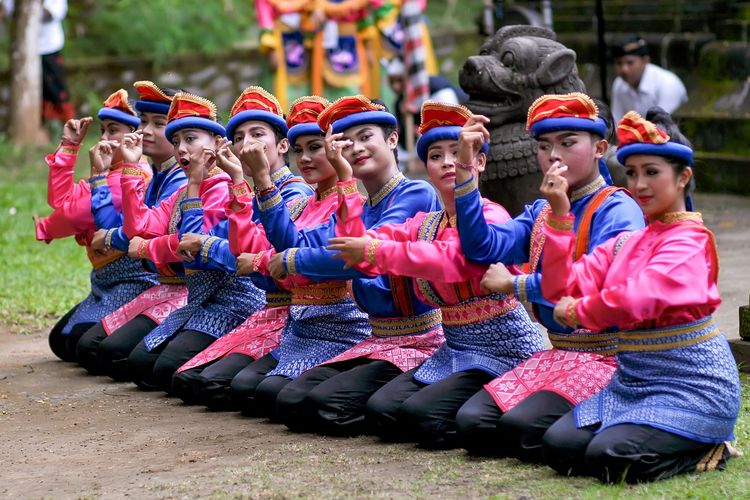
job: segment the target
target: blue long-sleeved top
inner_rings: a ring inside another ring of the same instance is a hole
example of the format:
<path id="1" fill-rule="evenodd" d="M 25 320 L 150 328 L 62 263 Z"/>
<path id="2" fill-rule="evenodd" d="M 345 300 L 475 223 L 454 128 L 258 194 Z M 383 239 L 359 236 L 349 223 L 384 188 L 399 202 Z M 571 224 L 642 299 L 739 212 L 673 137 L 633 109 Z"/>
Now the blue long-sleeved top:
<path id="1" fill-rule="evenodd" d="M 232 273 L 236 273 L 236 256 L 232 254 L 228 240 L 229 234 L 229 220 L 223 220 L 208 232 L 209 237 L 204 241 L 196 257 L 195 261 L 186 266 L 194 269 L 209 270 L 218 270 Z M 312 195 L 314 191 L 312 187 L 302 181 L 300 177 L 294 176 L 287 166 L 273 173 L 272 180 L 280 195 L 284 205 L 293 201 L 305 199 Z M 181 225 L 180 237 L 185 233 L 205 234 L 202 228 L 202 215 L 196 212 L 189 214 L 189 220 Z M 278 292 L 282 291 L 271 277 L 256 273 L 251 273 L 250 278 L 255 286 L 267 292 Z M 260 222 L 256 196 L 253 200 L 254 209 L 252 218 L 256 222 Z"/>
<path id="2" fill-rule="evenodd" d="M 455 187 L 455 200 L 458 228 L 462 249 L 467 258 L 477 263 L 487 265 L 499 262 L 508 265 L 529 263 L 533 229 L 535 222 L 547 203 L 543 198 L 525 207 L 524 211 L 515 218 L 503 224 L 490 224 L 486 222 L 482 209 L 481 197 L 477 188 L 471 187 L 472 179 Z M 625 231 L 633 231 L 644 227 L 645 223 L 642 211 L 631 197 L 622 191 L 616 191 L 605 200 L 593 215 L 589 233 L 589 244 L 586 252 L 590 253 L 596 246 Z M 516 298 L 537 304 L 538 320 L 551 332 L 566 333 L 571 331 L 553 320 L 553 305 L 543 298 L 541 287 L 541 259 L 535 273 L 516 278 Z M 594 182 L 571 193 L 571 213 L 576 216 L 575 223 L 576 231 L 588 203 L 592 201 L 597 193 L 607 185 L 600 176 Z"/>
<path id="3" fill-rule="evenodd" d="M 95 182 L 98 177 L 90 179 L 92 188 L 91 193 L 91 208 L 97 228 L 109 230 L 105 236 L 105 244 L 124 252 L 128 250 L 129 240 L 123 231 L 123 215 L 114 208 L 110 190 L 107 184 Z M 155 173 L 145 192 L 144 201 L 147 206 L 151 208 L 156 206 L 163 200 L 168 198 L 188 181 L 186 175 L 173 157 L 161 164 L 161 170 Z M 152 170 L 156 171 L 155 165 L 151 164 Z"/>
<path id="4" fill-rule="evenodd" d="M 356 303 L 372 317 L 390 318 L 422 314 L 433 309 L 416 298 L 411 280 L 387 276 L 368 277 L 353 269 L 344 269 L 344 261 L 334 257 L 334 253 L 326 249 L 329 238 L 335 236 L 335 214 L 329 221 L 314 228 L 297 229 L 290 227 L 287 208 L 278 203 L 260 213 L 269 240 L 278 251 L 296 247 L 294 262 L 297 273 L 315 281 L 352 279 L 352 289 Z M 389 223 L 401 223 L 418 212 L 429 212 L 439 208 L 438 198 L 431 185 L 421 180 L 410 180 L 398 174 L 377 193 L 373 195 L 363 209 L 362 217 L 366 228 L 376 228 Z M 408 294 L 408 301 L 401 301 L 400 307 L 394 302 L 393 289 L 394 280 L 399 280 L 398 286 Z"/>

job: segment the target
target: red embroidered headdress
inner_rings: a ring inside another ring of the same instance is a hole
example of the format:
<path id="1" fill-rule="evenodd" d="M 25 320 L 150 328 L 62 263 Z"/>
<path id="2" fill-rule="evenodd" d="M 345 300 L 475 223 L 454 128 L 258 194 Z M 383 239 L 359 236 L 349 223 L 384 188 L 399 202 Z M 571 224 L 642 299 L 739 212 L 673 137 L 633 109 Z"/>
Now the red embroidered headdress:
<path id="1" fill-rule="evenodd" d="M 262 121 L 278 128 L 282 134 L 287 134 L 287 125 L 284 119 L 282 108 L 277 98 L 261 87 L 257 86 L 252 86 L 245 89 L 235 102 L 231 109 L 230 118 L 227 124 L 227 136 L 231 139 L 234 135 L 236 128 L 241 124 L 247 121 Z"/>
<path id="2" fill-rule="evenodd" d="M 139 99 L 135 104 L 135 109 L 140 112 L 150 112 L 162 114 L 167 114 L 169 110 L 173 98 L 165 94 L 157 85 L 150 81 L 136 81 L 134 86 L 139 95 Z"/>
<path id="3" fill-rule="evenodd" d="M 178 130 L 185 128 L 198 128 L 207 130 L 218 135 L 225 136 L 225 130 L 223 126 L 217 122 L 216 107 L 214 103 L 202 97 L 186 92 L 178 92 L 173 98 L 167 117 L 168 123 L 165 129 L 165 136 L 170 142 L 174 133 Z"/>
<path id="4" fill-rule="evenodd" d="M 128 102 L 128 95 L 127 91 L 123 89 L 119 89 L 108 97 L 103 103 L 103 107 L 99 110 L 97 115 L 100 120 L 108 119 L 116 121 L 127 125 L 136 128 L 140 125 L 140 120 L 133 109 Z"/>
<path id="5" fill-rule="evenodd" d="M 416 146 L 419 158 L 425 163 L 429 146 L 433 143 L 442 140 L 458 140 L 459 135 L 462 127 L 473 114 L 469 109 L 464 106 L 433 101 L 427 101 L 422 105 L 421 114 L 421 124 L 418 130 L 420 136 Z M 485 143 L 482 151 L 487 154 L 489 145 Z"/>
<path id="6" fill-rule="evenodd" d="M 369 123 L 374 124 L 393 125 L 397 124 L 396 118 L 390 113 L 386 111 L 384 106 L 374 103 L 364 96 L 360 95 L 341 97 L 334 102 L 321 113 L 318 119 L 318 124 L 322 131 L 326 131 L 329 126 L 333 126 L 333 132 L 338 133 L 354 126 Z"/>
<path id="7" fill-rule="evenodd" d="M 305 96 L 298 99 L 293 102 L 286 120 L 288 128 L 287 137 L 293 146 L 298 137 L 302 135 L 323 134 L 323 132 L 318 125 L 318 117 L 331 103 L 327 100 L 319 96 Z"/>

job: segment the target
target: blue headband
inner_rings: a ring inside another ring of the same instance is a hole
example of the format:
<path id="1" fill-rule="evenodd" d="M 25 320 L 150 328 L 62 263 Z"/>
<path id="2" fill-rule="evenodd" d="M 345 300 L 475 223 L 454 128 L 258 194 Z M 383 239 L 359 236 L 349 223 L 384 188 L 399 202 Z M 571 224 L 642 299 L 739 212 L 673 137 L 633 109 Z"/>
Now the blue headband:
<path id="1" fill-rule="evenodd" d="M 206 130 L 220 136 L 225 137 L 226 133 L 225 128 L 220 124 L 207 118 L 192 116 L 188 116 L 170 121 L 165 128 L 165 135 L 168 141 L 172 141 L 173 134 L 179 130 L 187 128 L 197 128 Z"/>
<path id="2" fill-rule="evenodd" d="M 136 128 L 140 126 L 141 121 L 139 117 L 126 113 L 118 109 L 104 107 L 99 110 L 97 115 L 100 120 L 108 119 L 116 121 L 127 125 Z"/>
<path id="3" fill-rule="evenodd" d="M 244 110 L 231 117 L 226 126 L 227 137 L 232 140 L 236 129 L 243 123 L 247 121 L 262 121 L 278 128 L 283 135 L 287 135 L 288 129 L 286 123 L 282 117 L 270 112 L 262 110 Z"/>
<path id="4" fill-rule="evenodd" d="M 323 131 L 320 128 L 316 122 L 310 122 L 306 123 L 301 123 L 293 126 L 289 129 L 287 133 L 287 137 L 291 145 L 294 146 L 297 138 L 304 135 L 324 135 Z"/>
<path id="5" fill-rule="evenodd" d="M 460 132 L 462 127 L 456 126 L 440 126 L 431 129 L 424 133 L 418 140 L 416 145 L 418 157 L 424 162 L 426 162 L 429 146 L 435 142 L 443 140 L 458 140 Z M 488 155 L 489 145 L 485 142 L 483 145 L 482 152 Z"/>
<path id="6" fill-rule="evenodd" d="M 140 100 L 135 102 L 135 109 L 140 112 L 148 112 L 162 114 L 167 115 L 169 111 L 170 107 L 169 103 L 160 102 L 154 101 Z"/>
<path id="7" fill-rule="evenodd" d="M 606 135 L 607 127 L 605 122 L 600 118 L 593 120 L 587 118 L 571 117 L 561 117 L 557 118 L 546 118 L 538 121 L 531 125 L 530 130 L 532 136 L 537 139 L 544 133 L 567 130 L 592 132 L 604 138 Z"/>
<path id="8" fill-rule="evenodd" d="M 333 133 L 340 133 L 347 129 L 358 125 L 367 124 L 372 124 L 389 125 L 393 126 L 397 125 L 397 121 L 394 115 L 385 111 L 363 111 L 346 116 L 332 123 Z"/>
<path id="9" fill-rule="evenodd" d="M 662 144 L 657 144 L 637 142 L 620 147 L 617 152 L 617 158 L 620 163 L 624 165 L 628 157 L 632 155 L 638 154 L 662 156 L 677 158 L 685 161 L 687 165 L 693 166 L 693 150 L 689 147 L 685 145 L 670 141 Z"/>

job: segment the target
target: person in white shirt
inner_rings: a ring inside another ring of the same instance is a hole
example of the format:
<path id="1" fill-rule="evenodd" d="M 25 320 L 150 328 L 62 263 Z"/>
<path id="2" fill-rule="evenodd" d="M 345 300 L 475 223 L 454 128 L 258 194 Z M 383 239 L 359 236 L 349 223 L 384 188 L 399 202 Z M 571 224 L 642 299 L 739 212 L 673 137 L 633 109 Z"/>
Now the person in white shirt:
<path id="1" fill-rule="evenodd" d="M 681 105 L 687 101 L 687 93 L 684 85 L 677 75 L 650 62 L 648 45 L 643 39 L 635 35 L 629 35 L 621 41 L 610 48 L 615 70 L 617 74 L 612 87 L 612 104 L 611 108 L 616 123 L 629 111 L 634 110 L 644 116 L 651 107 L 658 106 L 671 114 Z"/>
<path id="2" fill-rule="evenodd" d="M 42 17 L 40 21 L 38 44 L 38 53 L 41 57 L 42 71 L 42 93 L 43 101 L 42 116 L 45 122 L 57 121 L 61 124 L 74 117 L 75 113 L 68 93 L 62 56 L 62 51 L 65 39 L 62 22 L 67 13 L 67 0 L 42 0 Z M 4 15 L 11 19 L 14 6 L 14 0 L 3 0 L 1 7 Z"/>

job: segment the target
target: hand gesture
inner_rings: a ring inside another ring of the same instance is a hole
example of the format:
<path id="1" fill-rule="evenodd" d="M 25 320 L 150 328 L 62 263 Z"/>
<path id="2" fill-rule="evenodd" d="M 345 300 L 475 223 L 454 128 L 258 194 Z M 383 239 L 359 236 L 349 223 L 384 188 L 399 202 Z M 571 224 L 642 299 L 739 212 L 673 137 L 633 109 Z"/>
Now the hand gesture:
<path id="1" fill-rule="evenodd" d="M 457 156 L 458 162 L 468 165 L 472 163 L 476 157 L 482 150 L 484 143 L 490 141 L 490 134 L 486 127 L 490 119 L 482 115 L 474 115 L 467 120 L 459 134 Z"/>
<path id="2" fill-rule="evenodd" d="M 139 260 L 143 258 L 139 253 L 140 248 L 142 243 L 146 242 L 146 240 L 138 236 L 134 236 L 136 237 L 131 238 L 129 243 L 128 250 L 128 256 L 134 259 Z"/>
<path id="3" fill-rule="evenodd" d="M 287 274 L 284 265 L 283 259 L 284 253 L 275 253 L 270 259 L 268 267 L 269 273 L 274 280 L 282 280 L 286 278 Z"/>
<path id="4" fill-rule="evenodd" d="M 490 266 L 485 273 L 480 283 L 481 288 L 488 292 L 497 292 L 507 294 L 513 294 L 515 278 L 503 263 L 495 263 Z"/>
<path id="5" fill-rule="evenodd" d="M 553 162 L 551 167 L 544 176 L 540 189 L 542 196 L 548 200 L 554 214 L 559 217 L 565 217 L 569 214 L 570 208 L 570 201 L 568 197 L 568 181 L 561 175 L 568 170 L 568 166 L 563 164 L 560 160 Z"/>
<path id="6" fill-rule="evenodd" d="M 216 165 L 231 177 L 234 184 L 238 184 L 242 182 L 243 178 L 243 174 L 241 162 L 233 152 L 231 142 L 225 142 L 219 149 L 216 155 Z"/>
<path id="7" fill-rule="evenodd" d="M 576 328 L 578 325 L 571 324 L 567 314 L 568 305 L 575 301 L 574 297 L 567 296 L 562 298 L 555 306 L 553 312 L 553 316 L 555 321 L 560 324 L 572 328 Z"/>
<path id="8" fill-rule="evenodd" d="M 328 250 L 340 252 L 334 257 L 343 259 L 346 263 L 345 269 L 347 269 L 357 264 L 365 259 L 366 254 L 366 250 L 372 239 L 367 235 L 362 237 L 339 237 L 329 238 Z"/>
<path id="9" fill-rule="evenodd" d="M 196 256 L 200 250 L 204 241 L 208 238 L 208 236 L 194 233 L 185 233 L 181 238 L 176 252 L 180 259 L 186 262 L 193 262 Z"/>
<path id="10" fill-rule="evenodd" d="M 115 148 L 120 145 L 115 141 L 108 141 L 104 140 L 96 143 L 89 151 L 89 155 L 92 175 L 102 175 L 107 174 L 110 170 Z"/>
<path id="11" fill-rule="evenodd" d="M 93 117 L 86 117 L 79 119 L 70 119 L 64 124 L 62 136 L 62 140 L 65 142 L 78 145 L 82 142 L 86 135 L 89 127 L 93 120 Z"/>
<path id="12" fill-rule="evenodd" d="M 134 132 L 125 134 L 119 147 L 120 154 L 124 163 L 134 164 L 139 162 L 143 153 L 143 133 L 139 129 Z"/>
<path id="13" fill-rule="evenodd" d="M 190 155 L 188 170 L 189 182 L 191 184 L 200 184 L 208 167 L 213 163 L 216 157 L 216 152 L 214 149 L 207 147 L 203 147 L 198 151 Z"/>
<path id="14" fill-rule="evenodd" d="M 256 271 L 253 268 L 253 263 L 256 257 L 256 254 L 248 253 L 241 253 L 236 259 L 236 275 L 242 276 L 251 274 Z"/>
<path id="15" fill-rule="evenodd" d="M 90 247 L 95 250 L 103 250 L 106 248 L 105 241 L 105 237 L 108 229 L 98 229 L 94 234 L 90 244 Z"/>
<path id="16" fill-rule="evenodd" d="M 348 139 L 342 139 L 344 134 L 340 133 L 333 134 L 332 126 L 329 126 L 325 136 L 325 150 L 327 158 L 336 171 L 339 181 L 347 181 L 351 179 L 353 175 L 352 168 L 348 161 L 344 159 L 342 153 L 345 148 L 352 146 L 352 141 Z"/>

